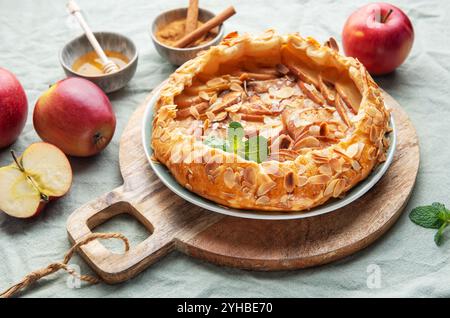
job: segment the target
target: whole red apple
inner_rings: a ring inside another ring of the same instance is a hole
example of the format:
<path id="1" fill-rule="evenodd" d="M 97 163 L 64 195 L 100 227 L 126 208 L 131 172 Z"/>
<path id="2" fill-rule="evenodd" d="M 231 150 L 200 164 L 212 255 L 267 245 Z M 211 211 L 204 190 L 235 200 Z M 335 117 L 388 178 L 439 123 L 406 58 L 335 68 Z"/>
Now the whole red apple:
<path id="1" fill-rule="evenodd" d="M 26 96 L 23 87 L 14 75 L 6 69 L 0 68 L 0 148 L 8 146 L 15 141 L 22 131 L 26 122 L 28 111 L 28 105 Z"/>
<path id="2" fill-rule="evenodd" d="M 412 47 L 414 39 L 414 33 L 412 23 L 404 12 L 395 6 L 385 3 L 373 3 L 365 6 L 354 12 L 348 19 L 344 27 L 342 36 L 344 50 L 347 56 L 351 56 L 356 58 L 363 63 L 369 72 L 374 75 L 382 75 L 393 71 L 405 61 Z"/>
<path id="3" fill-rule="evenodd" d="M 85 157 L 99 153 L 108 145 L 112 138 L 115 130 L 116 120 L 110 101 L 103 91 L 93 83 L 87 80 L 80 78 L 72 77 L 60 81 L 53 85 L 45 92 L 41 95 L 36 104 L 33 115 L 33 121 L 35 129 L 40 137 L 45 141 L 55 145 L 68 155 L 79 156 Z"/>

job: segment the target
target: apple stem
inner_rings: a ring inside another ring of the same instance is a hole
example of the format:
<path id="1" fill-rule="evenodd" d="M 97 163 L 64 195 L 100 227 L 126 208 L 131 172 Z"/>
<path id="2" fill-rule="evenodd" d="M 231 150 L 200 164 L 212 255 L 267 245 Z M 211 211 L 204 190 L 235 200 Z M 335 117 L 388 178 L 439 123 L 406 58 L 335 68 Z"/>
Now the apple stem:
<path id="1" fill-rule="evenodd" d="M 14 150 L 12 150 L 10 151 L 14 161 L 20 170 L 20 171 L 25 172 L 24 168 L 23 167 L 20 163 L 18 159 L 15 154 Z"/>
<path id="2" fill-rule="evenodd" d="M 41 199 L 42 200 L 46 202 L 50 201 L 49 200 L 49 197 L 43 193 L 41 191 L 31 176 L 27 175 L 26 174 L 25 170 L 15 154 L 14 150 L 11 150 L 11 154 L 13 158 L 14 161 L 21 172 L 25 173 L 25 174 L 27 178 L 35 189 L 39 192 Z"/>
<path id="3" fill-rule="evenodd" d="M 382 17 L 381 19 L 381 23 L 385 23 L 389 17 L 393 12 L 393 9 L 390 9 L 386 16 Z"/>

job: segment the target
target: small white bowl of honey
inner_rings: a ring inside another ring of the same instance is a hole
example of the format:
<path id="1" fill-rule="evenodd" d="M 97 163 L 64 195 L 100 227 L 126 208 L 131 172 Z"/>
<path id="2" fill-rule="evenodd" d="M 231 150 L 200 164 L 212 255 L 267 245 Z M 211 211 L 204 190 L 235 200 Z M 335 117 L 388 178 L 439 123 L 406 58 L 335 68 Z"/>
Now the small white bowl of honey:
<path id="1" fill-rule="evenodd" d="M 75 76 L 87 79 L 98 85 L 101 89 L 107 93 L 116 91 L 124 87 L 131 79 L 135 73 L 138 61 L 138 54 L 135 44 L 127 37 L 118 33 L 106 32 L 93 32 L 108 58 L 115 62 L 119 69 L 117 72 L 105 74 L 103 70 L 103 64 L 93 49 L 85 35 L 80 36 L 74 39 L 65 45 L 60 54 L 60 62 L 67 76 Z"/>

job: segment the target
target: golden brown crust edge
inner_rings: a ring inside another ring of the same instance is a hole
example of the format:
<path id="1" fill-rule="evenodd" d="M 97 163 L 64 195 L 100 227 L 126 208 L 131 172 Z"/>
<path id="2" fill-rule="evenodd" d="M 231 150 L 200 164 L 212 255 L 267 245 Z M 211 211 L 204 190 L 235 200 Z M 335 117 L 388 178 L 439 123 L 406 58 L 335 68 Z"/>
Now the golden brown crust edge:
<path id="1" fill-rule="evenodd" d="M 201 196 L 223 205 L 235 208 L 274 211 L 297 211 L 310 209 L 321 204 L 334 197 L 341 197 L 350 189 L 368 176 L 374 167 L 384 159 L 387 145 L 384 141 L 384 136 L 389 130 L 389 111 L 385 108 L 380 90 L 362 64 L 352 58 L 342 56 L 331 48 L 321 45 L 312 38 L 303 38 L 296 34 L 281 36 L 277 35 L 271 30 L 258 37 L 246 35 L 227 38 L 218 46 L 213 47 L 196 58 L 184 64 L 171 75 L 168 81 L 161 90 L 161 94 L 156 106 L 153 123 L 152 144 L 155 158 L 167 167 L 180 184 Z M 313 150 L 290 161 L 281 162 L 271 161 L 260 163 L 245 160 L 235 154 L 212 148 L 176 129 L 165 129 L 175 119 L 177 107 L 174 103 L 174 97 L 182 92 L 185 87 L 191 85 L 193 77 L 200 72 L 209 71 L 217 65 L 226 61 L 237 59 L 244 54 L 254 56 L 262 56 L 271 52 L 279 52 L 282 45 L 288 45 L 307 54 L 307 56 L 319 64 L 348 70 L 349 75 L 363 96 L 358 114 L 353 120 L 355 131 L 342 142 L 321 150 Z"/>

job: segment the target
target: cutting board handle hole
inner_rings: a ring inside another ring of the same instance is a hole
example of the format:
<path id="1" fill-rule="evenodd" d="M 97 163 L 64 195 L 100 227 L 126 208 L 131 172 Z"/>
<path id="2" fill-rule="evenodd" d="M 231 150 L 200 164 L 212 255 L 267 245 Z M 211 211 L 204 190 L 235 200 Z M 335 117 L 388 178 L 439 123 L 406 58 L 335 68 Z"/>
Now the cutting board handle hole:
<path id="1" fill-rule="evenodd" d="M 123 201 L 119 201 L 101 210 L 92 216 L 87 221 L 87 225 L 92 232 L 116 232 L 124 234 L 130 240 L 131 246 L 135 246 L 146 239 L 154 233 L 154 226 L 147 220 L 142 218 L 141 214 L 130 203 Z M 122 251 L 123 247 L 120 243 L 113 240 L 104 241 L 106 247 L 112 250 Z"/>

